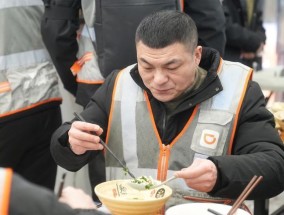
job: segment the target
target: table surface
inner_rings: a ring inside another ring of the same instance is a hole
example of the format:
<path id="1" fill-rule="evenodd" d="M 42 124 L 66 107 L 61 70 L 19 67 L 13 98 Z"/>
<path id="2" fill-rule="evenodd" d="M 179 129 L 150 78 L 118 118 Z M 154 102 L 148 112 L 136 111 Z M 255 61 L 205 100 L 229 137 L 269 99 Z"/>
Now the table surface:
<path id="1" fill-rule="evenodd" d="M 268 90 L 278 92 L 284 92 L 284 69 L 282 66 L 278 66 L 276 67 L 270 68 L 254 72 L 253 76 L 253 80 L 259 83 L 260 87 L 264 90 Z"/>

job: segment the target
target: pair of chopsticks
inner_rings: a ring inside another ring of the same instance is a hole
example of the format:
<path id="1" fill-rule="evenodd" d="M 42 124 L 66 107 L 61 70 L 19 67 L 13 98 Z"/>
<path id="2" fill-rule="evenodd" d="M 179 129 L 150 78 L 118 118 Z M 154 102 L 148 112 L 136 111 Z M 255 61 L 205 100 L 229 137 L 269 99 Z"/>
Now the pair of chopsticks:
<path id="1" fill-rule="evenodd" d="M 238 198 L 237 198 L 235 202 L 228 213 L 226 214 L 229 215 L 233 215 L 239 207 L 247 197 L 252 191 L 259 183 L 263 178 L 262 176 L 254 176 L 250 181 L 249 183 L 245 188 Z M 221 213 L 212 209 L 208 208 L 207 210 L 213 214 L 218 215 L 222 215 Z"/>
<path id="2" fill-rule="evenodd" d="M 63 173 L 59 186 L 58 192 L 57 193 L 57 197 L 60 198 L 62 194 L 62 189 L 63 191 L 65 181 L 66 173 Z"/>
<path id="3" fill-rule="evenodd" d="M 108 151 L 119 163 L 125 172 L 130 175 L 133 179 L 137 179 L 136 178 L 129 170 L 122 162 L 112 151 L 102 139 L 100 139 L 100 142 Z M 79 114 L 75 112 L 74 111 L 74 116 L 79 120 L 83 122 L 86 122 L 86 120 Z"/>
<path id="4" fill-rule="evenodd" d="M 237 198 L 235 202 L 230 210 L 227 215 L 233 215 L 235 212 L 247 197 L 252 191 L 259 183 L 263 178 L 263 176 L 254 176 L 249 183 L 245 188 L 238 198 Z"/>

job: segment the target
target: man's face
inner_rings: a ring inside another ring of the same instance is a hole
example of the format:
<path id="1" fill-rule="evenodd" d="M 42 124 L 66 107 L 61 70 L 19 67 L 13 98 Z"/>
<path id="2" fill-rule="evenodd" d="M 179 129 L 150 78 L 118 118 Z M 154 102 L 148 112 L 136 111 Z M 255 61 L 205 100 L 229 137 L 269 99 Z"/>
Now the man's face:
<path id="1" fill-rule="evenodd" d="M 193 52 L 180 43 L 175 43 L 164 48 L 158 49 L 150 48 L 145 45 L 141 41 L 136 44 L 137 51 L 137 55 L 139 73 L 145 85 L 151 92 L 156 99 L 163 102 L 167 102 L 173 100 L 179 96 L 193 84 L 195 77 L 196 70 L 199 64 L 201 57 L 202 47 L 198 46 Z"/>

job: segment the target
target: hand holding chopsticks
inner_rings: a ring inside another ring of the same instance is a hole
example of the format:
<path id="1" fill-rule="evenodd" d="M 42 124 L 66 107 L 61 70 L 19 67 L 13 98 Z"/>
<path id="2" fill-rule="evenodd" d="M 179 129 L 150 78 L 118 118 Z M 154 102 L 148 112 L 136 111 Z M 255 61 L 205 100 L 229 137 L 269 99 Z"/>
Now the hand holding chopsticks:
<path id="1" fill-rule="evenodd" d="M 235 202 L 230 210 L 227 215 L 233 215 L 238 208 L 243 202 L 252 191 L 258 184 L 263 178 L 262 176 L 254 176 L 249 183 L 245 188 L 238 198 L 237 198 Z"/>
<path id="2" fill-rule="evenodd" d="M 100 142 L 108 151 L 119 163 L 125 172 L 128 174 L 134 179 L 136 178 L 129 170 L 122 162 L 112 151 L 103 140 L 100 139 Z M 86 120 L 79 114 L 75 112 L 74 111 L 74 116 L 79 120 L 83 122 L 86 122 Z"/>

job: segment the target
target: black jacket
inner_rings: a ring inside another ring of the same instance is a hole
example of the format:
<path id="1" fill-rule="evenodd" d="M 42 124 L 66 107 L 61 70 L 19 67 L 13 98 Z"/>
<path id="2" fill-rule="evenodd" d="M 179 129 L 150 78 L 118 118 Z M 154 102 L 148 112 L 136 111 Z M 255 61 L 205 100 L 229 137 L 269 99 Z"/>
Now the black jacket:
<path id="1" fill-rule="evenodd" d="M 226 39 L 225 31 L 226 29 L 226 21 L 222 6 L 219 0 L 184 0 L 184 12 L 190 16 L 194 20 L 197 27 L 199 38 L 199 45 L 205 46 L 213 48 L 219 51 L 220 54 L 223 58 L 225 49 Z"/>
<path id="2" fill-rule="evenodd" d="M 107 215 L 103 213 L 96 210 L 86 209 L 73 209 L 69 206 L 63 203 L 59 202 L 57 196 L 51 191 L 47 189 L 31 183 L 15 173 L 14 173 L 12 177 L 12 182 L 9 203 L 9 215 L 20 215 L 18 214 L 27 215 L 87 215 Z"/>
<path id="3" fill-rule="evenodd" d="M 258 84 L 252 81 L 249 84 L 240 114 L 235 137 L 232 155 L 228 156 L 219 156 L 209 157 L 216 165 L 218 169 L 218 179 L 213 191 L 209 194 L 216 196 L 230 198 L 236 198 L 254 175 L 260 175 L 264 176 L 264 180 L 254 191 L 250 196 L 251 199 L 264 198 L 268 198 L 278 194 L 284 190 L 284 147 L 277 132 L 274 128 L 274 120 L 273 116 L 265 107 L 264 97 Z M 195 106 L 201 102 L 219 93 L 218 88 L 222 90 L 222 86 L 216 72 L 220 61 L 220 57 L 217 51 L 207 48 L 203 48 L 202 58 L 200 66 L 208 71 L 208 75 L 200 88 L 193 92 L 190 98 L 184 103 L 177 108 L 175 113 L 163 127 L 162 124 L 165 113 L 165 109 L 163 104 L 155 99 L 145 87 L 136 68 L 131 71 L 131 75 L 137 84 L 148 92 L 157 127 L 163 143 L 167 145 L 181 130 L 190 116 Z M 51 151 L 54 158 L 59 165 L 71 171 L 77 171 L 92 159 L 98 159 L 96 169 L 98 177 L 98 182 L 104 180 L 103 156 L 101 152 L 93 151 L 89 151 L 84 154 L 79 156 L 74 154 L 68 147 L 68 132 L 71 122 L 67 122 L 58 129 L 54 134 L 52 138 Z M 105 82 L 94 95 L 84 111 L 82 112 L 82 116 L 89 122 L 98 124 L 106 131 L 108 120 L 114 83 L 117 73 L 112 73 Z M 104 132 L 101 138 L 105 138 L 106 132 Z"/>
<path id="4" fill-rule="evenodd" d="M 240 55 L 242 51 L 247 52 L 251 52 L 255 53 L 259 47 L 261 43 L 265 43 L 266 38 L 265 31 L 263 24 L 263 0 L 255 0 L 253 13 L 251 22 L 252 23 L 248 24 L 246 1 L 244 0 L 223 0 L 223 7 L 226 19 L 226 33 L 227 43 L 226 43 L 224 59 L 232 61 L 238 61 L 252 67 L 252 60 L 246 60 L 240 59 Z"/>

